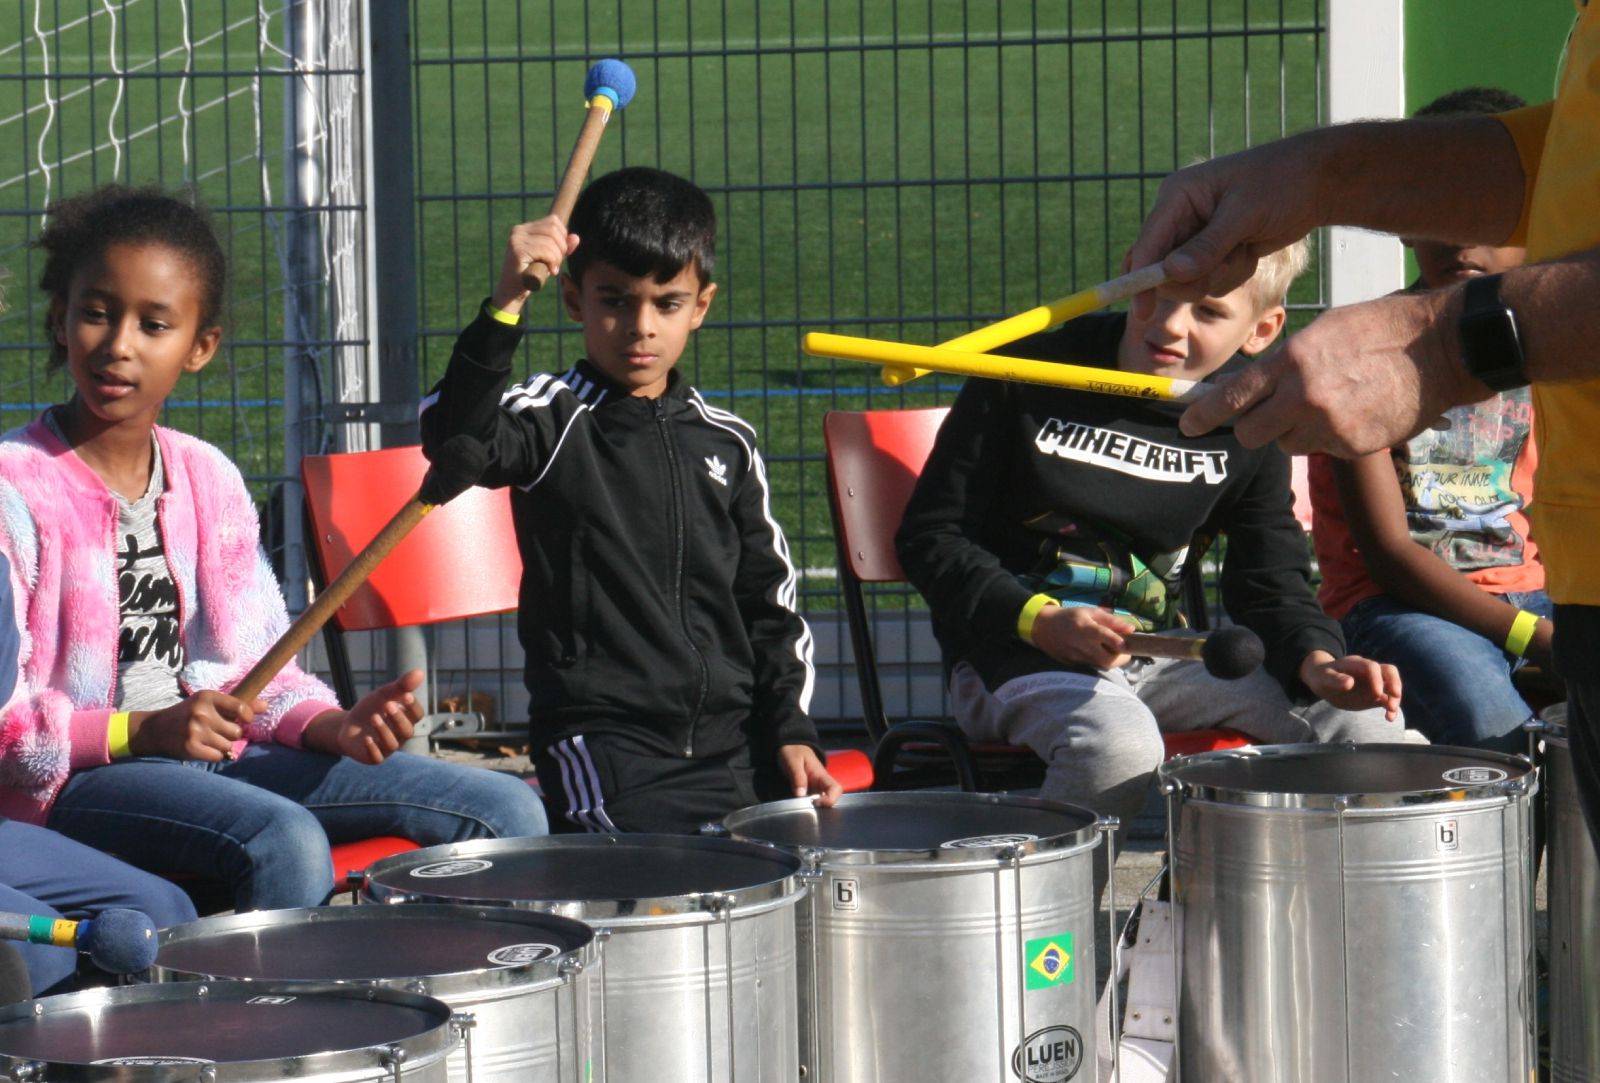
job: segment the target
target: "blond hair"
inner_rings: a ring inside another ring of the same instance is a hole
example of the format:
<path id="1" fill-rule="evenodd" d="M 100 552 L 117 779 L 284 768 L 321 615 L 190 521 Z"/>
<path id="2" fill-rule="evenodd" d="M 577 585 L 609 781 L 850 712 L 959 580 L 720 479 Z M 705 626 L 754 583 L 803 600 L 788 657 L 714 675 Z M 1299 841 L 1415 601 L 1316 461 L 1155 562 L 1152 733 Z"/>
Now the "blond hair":
<path id="1" fill-rule="evenodd" d="M 1309 238 L 1302 238 L 1285 247 L 1270 253 L 1260 259 L 1250 285 L 1258 313 L 1283 304 L 1294 280 L 1305 271 L 1309 263 Z"/>

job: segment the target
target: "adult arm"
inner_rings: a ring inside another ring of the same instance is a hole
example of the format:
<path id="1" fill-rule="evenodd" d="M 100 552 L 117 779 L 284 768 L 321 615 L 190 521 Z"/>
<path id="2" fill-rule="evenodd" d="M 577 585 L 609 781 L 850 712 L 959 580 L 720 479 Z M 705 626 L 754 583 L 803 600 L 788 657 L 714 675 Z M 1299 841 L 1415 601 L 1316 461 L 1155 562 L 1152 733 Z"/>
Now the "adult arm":
<path id="1" fill-rule="evenodd" d="M 1290 452 L 1325 451 L 1346 458 L 1381 450 L 1410 438 L 1450 408 L 1488 398 L 1492 391 L 1464 371 L 1457 325 L 1463 305 L 1462 286 L 1428 293 L 1398 295 L 1330 310 L 1288 340 L 1281 350 L 1238 374 L 1189 408 L 1181 422 L 1184 433 L 1195 435 L 1231 421 L 1242 444 L 1255 447 L 1276 439 Z M 1500 297 L 1516 314 L 1529 379 L 1540 384 L 1600 378 L 1600 352 L 1592 347 L 1600 333 L 1600 308 L 1593 303 L 1600 290 L 1600 247 L 1504 272 Z"/>
<path id="2" fill-rule="evenodd" d="M 1415 542 L 1410 533 L 1404 502 L 1389 454 L 1385 450 L 1348 462 L 1333 462 L 1334 477 L 1349 528 L 1372 580 L 1389 596 L 1409 606 L 1466 628 L 1497 644 L 1505 643 L 1518 611 L 1501 598 L 1478 587 L 1431 550 Z M 1529 654 L 1542 665 L 1548 665 L 1552 626 L 1549 620 L 1540 620 Z"/>
<path id="3" fill-rule="evenodd" d="M 1524 149 L 1540 140 L 1549 113 L 1531 109 L 1517 140 L 1504 122 L 1483 116 L 1361 122 L 1310 131 L 1190 167 L 1168 176 L 1127 258 L 1130 267 L 1162 262 L 1172 281 L 1171 290 L 1187 298 L 1225 293 L 1250 279 L 1257 259 L 1323 226 L 1348 225 L 1401 235 L 1458 243 L 1504 244 L 1521 221 L 1527 184 Z"/>

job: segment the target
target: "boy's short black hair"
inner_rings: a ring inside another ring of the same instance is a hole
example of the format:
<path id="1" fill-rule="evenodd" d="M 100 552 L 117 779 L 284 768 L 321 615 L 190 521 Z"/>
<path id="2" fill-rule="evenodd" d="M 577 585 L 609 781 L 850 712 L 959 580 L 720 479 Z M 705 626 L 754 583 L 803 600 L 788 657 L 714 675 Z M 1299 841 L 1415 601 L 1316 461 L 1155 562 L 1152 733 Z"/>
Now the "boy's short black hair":
<path id="1" fill-rule="evenodd" d="M 716 215 L 710 199 L 701 188 L 684 178 L 650 167 L 628 167 L 607 174 L 595 180 L 579 195 L 568 228 L 579 237 L 579 246 L 567 262 L 572 279 L 580 282 L 585 269 L 593 262 L 606 262 L 631 275 L 667 282 L 692 263 L 702 286 L 710 284 L 715 260 Z"/>
<path id="2" fill-rule="evenodd" d="M 1448 92 L 1414 112 L 1416 117 L 1435 117 L 1501 113 L 1525 107 L 1528 103 L 1516 93 L 1497 87 L 1473 86 Z"/>

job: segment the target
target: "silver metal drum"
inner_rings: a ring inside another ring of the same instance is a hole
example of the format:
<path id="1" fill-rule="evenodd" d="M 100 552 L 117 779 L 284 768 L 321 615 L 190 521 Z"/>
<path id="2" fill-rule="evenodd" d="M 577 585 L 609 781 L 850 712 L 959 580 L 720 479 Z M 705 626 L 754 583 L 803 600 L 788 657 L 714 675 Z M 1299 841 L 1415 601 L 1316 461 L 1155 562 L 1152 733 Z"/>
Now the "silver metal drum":
<path id="1" fill-rule="evenodd" d="M 1565 703 L 1547 708 L 1530 727 L 1544 742 L 1543 762 L 1548 814 L 1549 999 L 1550 1071 L 1554 1083 L 1592 1083 L 1600 1078 L 1600 866 L 1576 792 L 1567 732 Z"/>
<path id="2" fill-rule="evenodd" d="M 204 919 L 163 930 L 152 976 L 159 980 L 235 979 L 348 984 L 397 989 L 440 998 L 468 1024 L 462 1045 L 450 1058 L 450 1083 L 467 1083 L 470 1060 L 472 1083 L 587 1083 L 594 1046 L 589 988 L 599 955 L 594 935 L 586 925 L 557 916 L 515 912 L 501 907 L 418 906 L 401 908 L 331 907 L 256 912 Z"/>
<path id="3" fill-rule="evenodd" d="M 851 793 L 826 810 L 803 798 L 760 805 L 731 814 L 722 825 L 735 837 L 778 845 L 802 857 L 812 889 L 800 916 L 803 1054 L 811 1078 L 827 1083 L 968 1083 L 985 1080 L 1037 1083 L 1092 1079 L 1096 1070 L 1093 854 L 1101 822 L 1088 810 L 1033 799 L 957 792 Z"/>
<path id="4" fill-rule="evenodd" d="M 449 1008 L 436 999 L 391 990 L 249 982 L 200 982 L 99 989 L 30 1001 L 0 1010 L 0 1077 L 30 1083 L 446 1083 L 446 1057 L 460 1039 Z"/>
<path id="5" fill-rule="evenodd" d="M 1169 843 L 1180 958 L 1179 1077 L 1191 1083 L 1367 1083 L 1390 1079 L 1436 1083 L 1529 1083 L 1535 1066 L 1531 804 L 1538 780 L 1528 759 L 1435 745 L 1288 745 L 1236 749 L 1177 758 L 1159 770 L 1169 804 Z"/>
<path id="6" fill-rule="evenodd" d="M 362 890 L 364 900 L 393 903 L 433 902 L 508 906 L 574 917 L 596 928 L 606 943 L 595 1018 L 603 1038 L 595 1076 L 617 1083 L 794 1083 L 798 1079 L 795 912 L 805 889 L 795 881 L 800 862 L 771 848 L 717 839 L 647 835 L 574 835 L 534 839 L 488 840 L 428 848 L 380 861 L 368 869 Z"/>

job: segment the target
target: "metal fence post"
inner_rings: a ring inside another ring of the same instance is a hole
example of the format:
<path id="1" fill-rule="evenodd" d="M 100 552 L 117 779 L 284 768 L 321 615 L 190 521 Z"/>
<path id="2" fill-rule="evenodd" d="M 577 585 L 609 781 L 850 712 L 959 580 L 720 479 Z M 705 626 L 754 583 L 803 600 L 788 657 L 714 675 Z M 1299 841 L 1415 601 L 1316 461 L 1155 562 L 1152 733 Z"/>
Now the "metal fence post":
<path id="1" fill-rule="evenodd" d="M 285 225 L 285 248 L 288 280 L 285 284 L 285 330 L 283 418 L 284 440 L 283 522 L 284 588 L 289 611 L 296 614 L 307 606 L 307 571 L 303 519 L 303 487 L 299 480 L 299 463 L 308 448 L 305 385 L 316 362 L 314 351 L 320 338 L 321 226 L 318 209 L 323 205 L 324 182 L 318 132 L 318 111 L 313 73 L 321 67 L 319 28 L 322 24 L 322 0 L 293 0 L 286 17 L 288 49 L 300 74 L 290 78 L 284 113 L 286 165 L 289 210 Z"/>
<path id="2" fill-rule="evenodd" d="M 409 0 L 365 0 L 363 16 L 364 115 L 366 134 L 366 276 L 369 343 L 376 353 L 377 389 L 371 400 L 382 405 L 379 415 L 382 447 L 415 444 L 419 439 L 416 415 L 420 391 L 415 231 L 411 72 L 412 56 Z M 426 636 L 417 626 L 391 630 L 387 643 L 392 671 L 397 673 L 417 668 L 429 673 Z M 418 701 L 431 704 L 431 680 L 416 692 Z"/>

